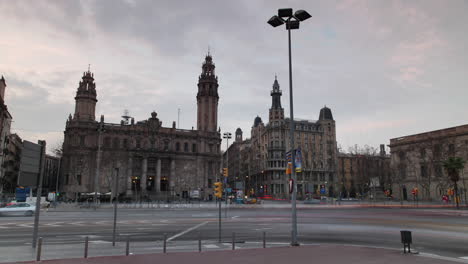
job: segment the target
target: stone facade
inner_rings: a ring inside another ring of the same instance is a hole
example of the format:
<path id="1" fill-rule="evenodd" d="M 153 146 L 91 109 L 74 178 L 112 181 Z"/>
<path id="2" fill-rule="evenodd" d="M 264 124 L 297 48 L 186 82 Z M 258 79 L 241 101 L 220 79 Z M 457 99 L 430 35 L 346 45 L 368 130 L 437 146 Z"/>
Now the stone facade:
<path id="1" fill-rule="evenodd" d="M 391 157 L 391 165 L 393 176 L 393 191 L 396 198 L 407 200 L 412 200 L 411 190 L 417 187 L 419 191 L 418 200 L 433 200 L 440 201 L 442 197 L 453 184 L 449 179 L 441 163 L 451 156 L 456 156 L 468 160 L 468 125 L 454 127 L 396 138 L 390 139 Z M 464 169 L 460 175 L 460 180 L 458 184 L 462 201 L 466 201 L 467 197 L 466 191 L 468 187 L 468 161 Z"/>
<path id="2" fill-rule="evenodd" d="M 4 186 L 8 185 L 6 192 L 10 192 L 11 186 L 12 183 L 7 178 L 5 174 L 6 172 L 4 165 L 8 154 L 8 139 L 10 134 L 10 130 L 12 119 L 12 117 L 8 110 L 7 106 L 5 103 L 5 91 L 7 86 L 3 75 L 0 79 L 0 145 L 1 149 L 0 154 L 0 170 L 0 193 L 4 192 Z"/>
<path id="3" fill-rule="evenodd" d="M 107 193 L 114 189 L 114 180 L 118 173 L 119 185 L 119 194 L 135 199 L 147 198 L 154 199 L 162 199 L 187 197 L 191 190 L 199 190 L 204 199 L 212 193 L 211 184 L 219 177 L 220 165 L 220 131 L 216 130 L 218 106 L 218 82 L 212 57 L 208 54 L 202 66 L 202 72 L 198 79 L 197 108 L 197 129 L 177 129 L 174 121 L 171 127 L 164 127 L 154 111 L 147 120 L 135 122 L 133 117 L 129 123 L 123 121 L 119 124 L 106 123 L 102 115 L 99 122 L 95 121 L 95 107 L 97 102 L 96 87 L 93 74 L 89 71 L 84 73 L 77 91 L 75 113 L 66 121 L 62 166 L 62 190 L 70 198 L 76 198 L 78 194 L 94 192 Z M 94 181 L 98 178 L 97 187 Z"/>
<path id="4" fill-rule="evenodd" d="M 1 167 L 2 171 L 3 181 L 3 193 L 14 193 L 17 182 L 21 157 L 22 143 L 22 139 L 16 134 L 10 134 L 5 141 L 6 146 L 3 152 L 5 156 Z"/>
<path id="5" fill-rule="evenodd" d="M 245 154 L 239 158 L 244 163 L 239 166 L 240 170 L 239 177 L 245 177 L 245 185 L 249 192 L 258 196 L 271 195 L 276 198 L 289 198 L 288 182 L 291 175 L 286 175 L 286 163 L 285 154 L 290 148 L 290 119 L 284 117 L 284 110 L 281 105 L 281 98 L 282 92 L 276 77 L 271 92 L 272 100 L 272 105 L 269 111 L 269 122 L 265 125 L 260 117 L 256 116 L 251 132 L 251 138 L 243 144 L 233 143 L 243 147 L 237 152 Z M 335 123 L 330 109 L 325 107 L 320 110 L 319 121 L 299 120 L 294 120 L 295 128 L 295 148 L 300 148 L 302 152 L 302 172 L 297 174 L 298 198 L 302 199 L 322 185 L 326 185 L 326 195 L 336 196 L 336 184 L 337 148 Z"/>

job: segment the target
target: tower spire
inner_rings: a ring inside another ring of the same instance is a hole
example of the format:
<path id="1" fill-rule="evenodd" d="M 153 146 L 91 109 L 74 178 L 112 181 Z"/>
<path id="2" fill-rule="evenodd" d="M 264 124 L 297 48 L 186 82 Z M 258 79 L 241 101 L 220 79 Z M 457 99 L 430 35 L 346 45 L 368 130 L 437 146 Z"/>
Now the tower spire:
<path id="1" fill-rule="evenodd" d="M 202 65 L 202 72 L 199 77 L 198 85 L 197 102 L 198 111 L 197 116 L 197 129 L 203 131 L 207 131 L 216 132 L 217 127 L 218 105 L 219 96 L 218 93 L 218 80 L 215 74 L 215 65 L 211 56 L 208 49 L 208 54 L 205 58 L 205 60 Z"/>

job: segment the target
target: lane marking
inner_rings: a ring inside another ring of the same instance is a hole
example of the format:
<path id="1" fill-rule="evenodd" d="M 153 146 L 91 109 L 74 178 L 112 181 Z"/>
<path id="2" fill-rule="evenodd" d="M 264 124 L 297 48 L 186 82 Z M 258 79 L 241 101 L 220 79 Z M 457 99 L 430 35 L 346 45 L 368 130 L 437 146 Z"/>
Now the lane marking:
<path id="1" fill-rule="evenodd" d="M 219 246 L 213 244 L 209 244 L 207 245 L 202 245 L 206 248 L 211 249 L 219 248 Z"/>
<path id="2" fill-rule="evenodd" d="M 465 257 L 458 257 L 461 259 L 468 260 L 468 256 L 463 256 Z"/>
<path id="3" fill-rule="evenodd" d="M 17 225 L 17 227 L 24 227 L 30 228 L 34 227 L 29 224 L 19 224 L 21 225 Z"/>
<path id="4" fill-rule="evenodd" d="M 204 221 L 206 222 L 203 222 L 186 230 L 175 235 L 167 239 L 169 240 L 166 241 L 170 241 L 185 234 L 194 230 L 200 227 L 209 223 L 209 221 Z"/>
<path id="5" fill-rule="evenodd" d="M 55 227 L 59 227 L 62 226 L 58 224 L 62 224 L 65 222 L 56 222 L 54 223 L 43 224 L 46 226 Z"/>
<path id="6" fill-rule="evenodd" d="M 79 222 L 75 222 L 69 223 L 72 225 L 83 226 L 83 223 L 85 222 L 80 221 Z"/>

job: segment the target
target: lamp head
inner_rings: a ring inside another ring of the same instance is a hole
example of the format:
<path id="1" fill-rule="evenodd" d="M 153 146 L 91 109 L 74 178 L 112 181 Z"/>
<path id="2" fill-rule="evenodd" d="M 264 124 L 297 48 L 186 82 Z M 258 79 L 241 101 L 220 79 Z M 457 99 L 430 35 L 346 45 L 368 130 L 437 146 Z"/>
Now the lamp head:
<path id="1" fill-rule="evenodd" d="M 291 20 L 287 22 L 286 25 L 286 29 L 299 29 L 300 22 L 297 20 Z"/>
<path id="2" fill-rule="evenodd" d="M 281 18 L 277 16 L 273 16 L 268 22 L 268 24 L 269 24 L 274 27 L 280 26 L 280 25 L 284 24 L 284 22 Z"/>
<path id="3" fill-rule="evenodd" d="M 294 15 L 299 21 L 303 21 L 311 17 L 312 17 L 307 11 L 303 10 L 297 10 Z"/>
<path id="4" fill-rule="evenodd" d="M 293 12 L 292 8 L 284 8 L 282 9 L 278 9 L 278 16 L 283 18 L 284 17 L 288 18 L 292 16 L 293 15 L 292 12 Z"/>

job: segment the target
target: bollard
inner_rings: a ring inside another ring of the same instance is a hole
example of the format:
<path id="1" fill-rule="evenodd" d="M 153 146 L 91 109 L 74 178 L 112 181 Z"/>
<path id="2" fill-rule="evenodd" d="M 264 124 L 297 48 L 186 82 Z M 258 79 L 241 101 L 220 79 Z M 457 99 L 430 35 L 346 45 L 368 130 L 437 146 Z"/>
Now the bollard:
<path id="1" fill-rule="evenodd" d="M 200 253 L 202 251 L 202 247 L 201 244 L 202 246 L 201 239 L 201 235 L 199 232 L 198 239 L 198 248 Z"/>
<path id="2" fill-rule="evenodd" d="M 126 256 L 130 255 L 129 254 L 130 242 L 130 236 L 127 236 L 126 245 Z"/>
<path id="3" fill-rule="evenodd" d="M 263 235 L 263 248 L 266 248 L 266 233 L 264 230 Z"/>
<path id="4" fill-rule="evenodd" d="M 167 234 L 164 234 L 163 250 L 163 253 L 166 253 L 166 246 L 167 238 Z"/>
<path id="5" fill-rule="evenodd" d="M 88 256 L 88 246 L 89 238 L 87 235 L 85 238 L 84 256 L 84 258 L 87 258 Z"/>
<path id="6" fill-rule="evenodd" d="M 42 237 L 39 237 L 38 242 L 37 248 L 37 252 L 36 261 L 40 261 L 41 259 L 42 242 L 42 239 L 43 241 Z"/>
<path id="7" fill-rule="evenodd" d="M 233 232 L 232 235 L 232 250 L 235 250 L 235 232 Z"/>

